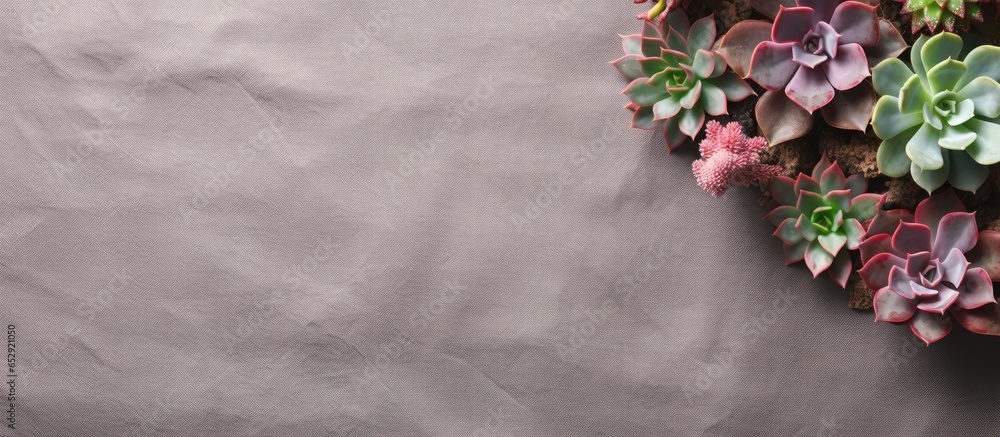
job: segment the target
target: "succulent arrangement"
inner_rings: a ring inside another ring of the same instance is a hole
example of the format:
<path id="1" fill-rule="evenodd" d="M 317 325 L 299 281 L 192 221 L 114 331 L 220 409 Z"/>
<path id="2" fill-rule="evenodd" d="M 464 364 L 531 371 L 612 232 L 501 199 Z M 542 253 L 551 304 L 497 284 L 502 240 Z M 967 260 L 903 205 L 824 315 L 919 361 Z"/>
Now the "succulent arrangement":
<path id="1" fill-rule="evenodd" d="M 928 345 L 945 337 L 956 323 L 975 334 L 1000 335 L 1000 311 L 993 282 L 1000 282 L 1000 74 L 1000 32 L 960 35 L 952 32 L 970 29 L 969 21 L 986 21 L 993 1 L 903 0 L 902 10 L 880 7 L 878 0 L 744 0 L 753 10 L 749 16 L 720 12 L 713 2 L 658 0 L 642 15 L 642 32 L 622 37 L 625 55 L 612 63 L 629 82 L 625 89 L 634 128 L 662 130 L 668 152 L 688 142 L 698 142 L 701 156 L 691 164 L 696 185 L 718 198 L 736 186 L 760 186 L 770 211 L 765 218 L 773 224 L 788 265 L 802 261 L 815 278 L 825 272 L 838 285 L 849 290 L 852 308 L 873 309 L 877 321 L 906 325 Z M 911 17 L 910 32 L 903 33 L 893 23 L 905 22 L 905 15 Z M 908 61 L 898 58 L 909 48 Z"/>

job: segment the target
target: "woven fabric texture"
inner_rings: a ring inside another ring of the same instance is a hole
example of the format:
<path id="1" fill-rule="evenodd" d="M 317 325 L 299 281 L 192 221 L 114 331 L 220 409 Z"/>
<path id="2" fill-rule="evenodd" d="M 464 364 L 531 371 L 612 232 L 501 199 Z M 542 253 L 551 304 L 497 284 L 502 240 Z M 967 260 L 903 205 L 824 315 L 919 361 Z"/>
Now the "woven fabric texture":
<path id="1" fill-rule="evenodd" d="M 788 268 L 753 189 L 734 189 L 718 200 L 699 190 L 691 173 L 693 144 L 669 156 L 658 133 L 629 129 L 622 80 L 608 62 L 621 55 L 618 37 L 640 28 L 633 15 L 646 8 L 628 1 L 269 1 L 229 0 L 72 2 L 10 1 L 0 22 L 0 98 L 3 104 L 0 176 L 0 323 L 17 326 L 16 432 L 3 427 L 2 435 L 370 436 L 871 435 L 998 434 L 1000 341 L 957 332 L 927 349 L 905 327 L 873 323 L 873 314 L 847 308 L 848 293 L 799 265 Z"/>

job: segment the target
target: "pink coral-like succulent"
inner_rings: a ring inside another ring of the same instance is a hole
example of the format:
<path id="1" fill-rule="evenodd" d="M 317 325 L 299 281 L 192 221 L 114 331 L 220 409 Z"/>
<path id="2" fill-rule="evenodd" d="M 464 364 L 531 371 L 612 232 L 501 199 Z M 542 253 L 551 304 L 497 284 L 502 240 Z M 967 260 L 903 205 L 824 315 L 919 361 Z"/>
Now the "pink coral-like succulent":
<path id="1" fill-rule="evenodd" d="M 698 184 L 703 189 L 716 197 L 722 196 L 728 188 L 736 186 L 748 186 L 759 183 L 766 183 L 781 173 L 781 166 L 761 164 L 759 154 L 769 146 L 763 137 L 748 138 L 743 132 L 741 126 L 735 122 L 731 122 L 724 126 L 713 120 L 706 125 L 706 138 L 699 144 L 702 158 L 693 162 L 692 168 Z"/>
<path id="2" fill-rule="evenodd" d="M 969 212 L 951 189 L 922 201 L 913 213 L 903 210 L 880 211 L 872 223 L 860 248 L 864 266 L 859 272 L 867 285 L 876 291 L 874 301 L 876 320 L 895 323 L 908 323 L 913 333 L 929 345 L 947 335 L 952 329 L 952 317 L 968 330 L 981 334 L 1000 335 L 1000 309 L 995 300 L 993 282 L 1000 280 L 1000 232 L 978 230 L 974 214 Z"/>
<path id="3" fill-rule="evenodd" d="M 832 0 L 749 0 L 751 6 L 774 19 L 774 24 L 756 20 L 746 20 L 735 25 L 723 40 L 720 51 L 736 72 L 750 78 L 769 91 L 758 100 L 756 111 L 758 123 L 771 144 L 775 145 L 805 135 L 813 125 L 813 113 L 819 109 L 828 123 L 838 128 L 863 131 L 867 128 L 876 99 L 872 85 L 867 79 L 870 75 L 869 66 L 899 55 L 907 46 L 892 23 L 878 19 L 875 6 L 879 1 L 868 2 Z"/>

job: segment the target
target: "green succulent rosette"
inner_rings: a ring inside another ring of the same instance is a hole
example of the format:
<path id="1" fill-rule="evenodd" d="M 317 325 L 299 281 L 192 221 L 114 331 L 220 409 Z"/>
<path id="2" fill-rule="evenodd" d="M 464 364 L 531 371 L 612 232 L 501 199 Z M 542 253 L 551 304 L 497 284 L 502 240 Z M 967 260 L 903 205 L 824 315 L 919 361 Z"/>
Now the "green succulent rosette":
<path id="1" fill-rule="evenodd" d="M 909 173 L 918 185 L 931 192 L 948 182 L 957 189 L 975 192 L 987 179 L 990 166 L 1000 161 L 1000 47 L 984 45 L 974 48 L 960 61 L 964 40 L 953 33 L 942 33 L 931 37 L 921 36 L 912 47 L 911 60 L 912 69 L 899 59 L 887 59 L 873 69 L 874 86 L 880 97 L 875 107 L 872 125 L 877 136 L 883 140 L 877 152 L 877 160 L 880 172 L 891 177 L 901 177 Z"/>
<path id="2" fill-rule="evenodd" d="M 826 271 L 841 287 L 845 287 L 853 267 L 853 262 L 848 252 L 858 249 L 866 231 L 863 225 L 874 217 L 884 196 L 867 192 L 868 180 L 859 175 L 846 176 L 836 162 L 831 162 L 825 154 L 814 168 L 811 176 L 801 172 L 796 180 L 780 175 L 771 181 L 771 194 L 779 205 L 766 216 L 777 228 L 773 235 L 783 241 L 787 265 L 803 260 L 815 277 Z"/>
<path id="3" fill-rule="evenodd" d="M 740 101 L 756 94 L 744 80 L 728 69 L 726 61 L 713 47 L 716 41 L 717 31 L 714 16 L 709 16 L 691 23 L 684 12 L 679 9 L 668 13 L 660 24 L 645 20 L 642 33 L 622 37 L 625 56 L 611 63 L 631 82 L 622 92 L 632 101 L 625 107 L 633 112 L 633 128 L 654 129 L 663 124 L 665 141 L 671 151 L 694 137 L 702 130 L 707 116 L 718 116 L 728 114 L 728 102 Z"/>

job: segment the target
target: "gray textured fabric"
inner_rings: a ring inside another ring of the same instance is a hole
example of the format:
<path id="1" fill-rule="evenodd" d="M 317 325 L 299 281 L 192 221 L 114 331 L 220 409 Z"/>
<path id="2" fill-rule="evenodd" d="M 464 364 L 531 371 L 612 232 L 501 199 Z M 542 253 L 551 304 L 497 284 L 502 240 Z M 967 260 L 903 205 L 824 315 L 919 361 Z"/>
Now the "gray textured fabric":
<path id="1" fill-rule="evenodd" d="M 813 281 L 802 265 L 787 269 L 752 189 L 741 189 L 715 200 L 697 188 L 689 171 L 695 148 L 668 156 L 657 134 L 628 129 L 621 80 L 607 63 L 621 52 L 616 35 L 637 30 L 632 2 L 418 0 L 395 12 L 389 2 L 120 1 L 88 2 L 14 1 L 3 16 L 0 77 L 3 105 L 0 229 L 1 324 L 16 324 L 16 432 L 4 427 L 2 435 L 300 435 L 304 436 L 531 435 L 962 435 L 998 433 L 998 341 L 959 331 L 930 348 L 921 347 L 905 327 L 872 323 L 873 315 L 846 309 L 846 293 L 824 279 Z"/>

